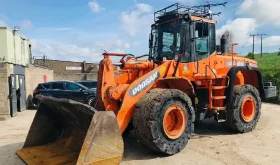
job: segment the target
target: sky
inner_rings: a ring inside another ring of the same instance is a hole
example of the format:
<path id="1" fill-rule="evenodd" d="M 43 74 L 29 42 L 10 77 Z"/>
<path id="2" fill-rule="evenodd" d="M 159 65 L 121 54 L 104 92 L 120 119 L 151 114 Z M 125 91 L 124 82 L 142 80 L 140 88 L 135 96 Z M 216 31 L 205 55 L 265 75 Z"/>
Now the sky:
<path id="1" fill-rule="evenodd" d="M 32 52 L 35 57 L 40 58 L 44 55 L 49 59 L 98 62 L 102 59 L 102 53 L 106 50 L 107 52 L 126 53 L 141 55 L 148 53 L 148 42 L 151 24 L 153 23 L 153 12 L 177 2 L 182 4 L 191 6 L 207 2 L 218 3 L 225 2 L 220 0 L 117 0 L 50 0 L 46 1 L 30 0 L 0 0 L 0 26 L 8 26 L 12 28 L 15 26 L 20 26 L 20 33 L 32 41 Z M 222 14 L 213 18 L 217 20 L 217 36 L 221 36 L 226 30 L 232 32 L 232 41 L 240 44 L 236 47 L 236 51 L 241 54 L 246 54 L 252 50 L 252 38 L 249 34 L 265 33 L 263 44 L 263 52 L 272 52 L 279 51 L 280 45 L 280 0 L 224 0 L 228 2 L 225 7 L 212 8 L 213 12 L 222 12 Z M 260 37 L 256 37 L 256 41 L 255 52 L 260 52 Z"/>

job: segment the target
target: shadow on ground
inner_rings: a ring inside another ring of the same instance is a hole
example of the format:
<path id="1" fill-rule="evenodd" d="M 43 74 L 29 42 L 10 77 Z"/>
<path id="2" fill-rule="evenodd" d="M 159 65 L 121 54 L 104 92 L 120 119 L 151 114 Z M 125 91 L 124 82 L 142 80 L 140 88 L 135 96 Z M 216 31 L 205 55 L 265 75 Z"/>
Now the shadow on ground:
<path id="1" fill-rule="evenodd" d="M 123 161 L 138 160 L 144 160 L 153 159 L 161 157 L 165 157 L 166 155 L 155 152 L 151 150 L 147 147 L 138 141 L 137 137 L 134 136 L 133 131 L 128 135 L 125 135 L 124 138 L 125 149 L 124 154 Z M 206 120 L 197 122 L 195 125 L 195 133 L 191 138 L 191 139 L 210 138 L 214 136 L 225 135 L 232 135 L 233 133 L 226 128 L 220 123 L 215 123 L 213 119 L 208 119 Z"/>
<path id="2" fill-rule="evenodd" d="M 192 139 L 207 137 L 215 136 L 224 135 L 231 135 L 235 133 L 233 132 L 224 126 L 223 123 L 216 123 L 213 118 L 209 118 L 211 119 L 202 120 L 204 121 L 199 121 L 195 123 L 195 133 L 193 137 L 192 135 Z"/>
<path id="3" fill-rule="evenodd" d="M 1 161 L 0 164 L 11 165 L 25 165 L 25 164 L 16 154 L 16 150 L 21 149 L 23 145 L 23 142 L 19 142 L 21 143 L 17 143 L 5 145 L 0 147 L 0 157 Z"/>
<path id="4" fill-rule="evenodd" d="M 129 135 L 124 135 L 124 150 L 123 161 L 138 160 L 143 160 L 154 159 L 158 157 L 164 157 L 164 155 L 153 151 L 138 141 L 137 137 L 133 134 L 133 130 Z"/>

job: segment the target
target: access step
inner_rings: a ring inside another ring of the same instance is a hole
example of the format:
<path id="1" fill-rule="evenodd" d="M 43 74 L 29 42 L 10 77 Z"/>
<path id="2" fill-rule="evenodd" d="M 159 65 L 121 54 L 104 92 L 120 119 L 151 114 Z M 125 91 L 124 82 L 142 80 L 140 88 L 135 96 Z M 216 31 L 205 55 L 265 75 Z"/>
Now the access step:
<path id="1" fill-rule="evenodd" d="M 226 86 L 212 86 L 212 89 L 215 90 L 219 90 L 227 88 Z"/>
<path id="2" fill-rule="evenodd" d="M 226 99 L 226 96 L 212 96 L 212 99 L 215 100 L 219 100 Z"/>

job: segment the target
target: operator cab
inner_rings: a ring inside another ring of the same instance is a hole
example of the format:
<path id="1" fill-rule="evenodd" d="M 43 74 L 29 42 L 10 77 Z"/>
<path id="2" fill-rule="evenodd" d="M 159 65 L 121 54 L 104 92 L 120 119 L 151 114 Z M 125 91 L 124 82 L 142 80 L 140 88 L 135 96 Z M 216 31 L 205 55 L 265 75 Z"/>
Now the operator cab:
<path id="1" fill-rule="evenodd" d="M 151 28 L 150 41 L 149 45 L 150 49 L 150 55 L 155 61 L 159 61 L 170 60 L 174 59 L 175 55 L 182 55 L 182 62 L 192 62 L 204 59 L 206 58 L 214 52 L 216 48 L 216 40 L 215 27 L 216 21 L 212 20 L 213 15 L 210 10 L 210 5 L 209 10 L 205 9 L 205 6 L 201 6 L 187 7 L 177 3 L 154 13 L 154 17 L 155 21 Z"/>

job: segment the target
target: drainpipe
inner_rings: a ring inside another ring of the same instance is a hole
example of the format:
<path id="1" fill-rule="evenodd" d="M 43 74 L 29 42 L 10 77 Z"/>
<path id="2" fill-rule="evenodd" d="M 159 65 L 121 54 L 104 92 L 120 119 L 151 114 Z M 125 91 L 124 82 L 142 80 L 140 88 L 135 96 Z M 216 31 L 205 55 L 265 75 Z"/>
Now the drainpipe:
<path id="1" fill-rule="evenodd" d="M 15 26 L 13 30 L 13 34 L 14 46 L 14 57 L 15 65 L 17 63 L 16 58 L 16 36 L 15 38 L 16 32 L 20 30 L 20 27 L 19 26 Z"/>

